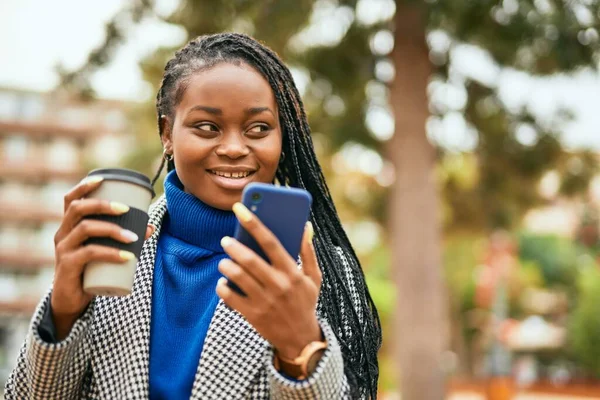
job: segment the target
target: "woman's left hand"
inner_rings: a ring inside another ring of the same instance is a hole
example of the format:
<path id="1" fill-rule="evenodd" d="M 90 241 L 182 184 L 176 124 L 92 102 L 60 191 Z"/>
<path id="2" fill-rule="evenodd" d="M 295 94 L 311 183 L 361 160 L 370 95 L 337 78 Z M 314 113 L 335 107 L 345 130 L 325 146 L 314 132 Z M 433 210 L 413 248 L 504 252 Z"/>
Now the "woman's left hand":
<path id="1" fill-rule="evenodd" d="M 222 260 L 219 265 L 219 270 L 245 293 L 245 297 L 232 290 L 223 278 L 219 281 L 216 291 L 226 304 L 243 315 L 246 319 L 277 351 L 281 356 L 292 359 L 299 356 L 304 347 L 314 341 L 322 340 L 321 330 L 316 315 L 316 308 L 322 277 L 312 243 L 313 229 L 311 224 L 307 222 L 301 248 L 302 269 L 298 268 L 297 262 L 292 258 L 272 232 L 253 214 L 240 203 L 236 203 L 233 209 L 240 223 L 255 239 L 271 262 L 271 265 L 249 248 L 229 236 L 222 239 L 222 245 L 225 251 L 231 258 Z"/>

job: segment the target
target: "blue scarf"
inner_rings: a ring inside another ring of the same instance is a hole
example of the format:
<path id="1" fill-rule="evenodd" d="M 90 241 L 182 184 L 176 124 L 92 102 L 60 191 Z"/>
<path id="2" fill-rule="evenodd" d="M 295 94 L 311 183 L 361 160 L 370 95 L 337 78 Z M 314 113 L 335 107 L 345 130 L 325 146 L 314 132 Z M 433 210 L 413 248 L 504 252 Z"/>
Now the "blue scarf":
<path id="1" fill-rule="evenodd" d="M 171 171 L 166 177 L 164 185 L 168 211 L 163 221 L 157 248 L 153 282 L 150 343 L 149 377 L 150 399 L 189 399 L 205 338 L 218 301 L 215 289 L 218 279 L 222 276 L 218 270 L 218 262 L 226 256 L 220 244 L 221 237 L 234 234 L 236 219 L 232 212 L 219 210 L 206 205 L 194 196 L 183 191 L 183 186 L 175 171 Z"/>

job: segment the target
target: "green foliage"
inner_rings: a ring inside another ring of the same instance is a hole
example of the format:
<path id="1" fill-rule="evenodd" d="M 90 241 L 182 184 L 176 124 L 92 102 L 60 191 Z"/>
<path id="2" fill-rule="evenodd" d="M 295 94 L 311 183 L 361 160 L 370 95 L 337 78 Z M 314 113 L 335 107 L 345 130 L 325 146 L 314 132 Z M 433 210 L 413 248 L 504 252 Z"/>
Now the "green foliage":
<path id="1" fill-rule="evenodd" d="M 391 278 L 390 263 L 390 255 L 388 250 L 384 245 L 377 248 L 361 259 L 361 263 L 366 266 L 365 271 L 366 281 L 370 292 L 379 314 L 381 322 L 383 335 L 383 347 L 379 353 L 380 373 L 379 387 L 385 392 L 388 391 L 396 390 L 398 386 L 396 369 L 392 352 L 389 346 L 394 342 L 393 338 L 396 333 L 393 323 L 394 311 L 396 307 L 397 295 L 396 288 Z"/>
<path id="2" fill-rule="evenodd" d="M 397 297 L 397 292 L 392 280 L 390 268 L 390 255 L 388 249 L 384 246 L 379 246 L 360 260 L 363 265 L 368 266 L 365 270 L 366 281 L 373 300 L 378 310 L 382 324 L 385 328 L 384 333 L 390 331 L 395 304 Z"/>
<path id="3" fill-rule="evenodd" d="M 578 299 L 577 304 L 569 320 L 569 324 L 568 331 L 570 348 L 574 356 L 588 372 L 598 378 L 600 378 L 600 314 L 599 310 L 600 300 L 600 271 L 597 264 L 592 267 L 583 269 L 578 278 Z"/>
<path id="4" fill-rule="evenodd" d="M 477 156 L 479 176 L 479 187 L 459 188 L 450 180 L 443 185 L 444 196 L 450 204 L 464 208 L 446 222 L 448 228 L 486 230 L 500 227 L 514 229 L 527 210 L 540 204 L 543 200 L 537 190 L 538 182 L 545 172 L 555 170 L 561 175 L 561 192 L 571 196 L 583 192 L 598 167 L 598 160 L 584 151 L 572 153 L 564 150 L 559 140 L 561 128 L 571 116 L 569 110 L 564 110 L 553 117 L 554 121 L 539 121 L 526 109 L 508 109 L 498 96 L 497 82 L 479 82 L 450 72 L 449 51 L 458 44 L 467 43 L 483 49 L 500 68 L 512 68 L 536 75 L 570 72 L 583 68 L 597 68 L 600 52 L 598 33 L 600 22 L 595 2 L 549 1 L 519 1 L 501 2 L 489 0 L 455 1 L 429 1 L 429 29 L 449 35 L 450 43 L 446 52 L 431 54 L 441 77 L 454 85 L 464 85 L 469 96 L 465 109 L 458 110 L 477 133 L 478 144 L 475 150 Z M 517 140 L 516 130 L 524 123 L 534 130 L 537 139 L 533 145 L 524 145 Z M 434 114 L 444 115 L 447 110 L 434 108 Z"/>
<path id="5" fill-rule="evenodd" d="M 304 98 L 312 130 L 326 136 L 332 154 L 350 140 L 378 150 L 386 159 L 395 153 L 368 133 L 365 122 L 368 107 L 374 100 L 367 96 L 366 85 L 377 82 L 374 65 L 387 57 L 372 52 L 370 42 L 376 32 L 392 28 L 389 21 L 380 21 L 370 25 L 361 24 L 356 15 L 357 0 L 321 1 L 308 0 L 294 1 L 186 0 L 164 21 L 184 27 L 189 39 L 201 34 L 230 30 L 246 32 L 265 42 L 282 56 L 287 63 L 306 72 L 309 77 Z M 444 181 L 442 187 L 446 209 L 445 225 L 448 230 L 484 232 L 494 228 L 515 228 L 524 213 L 542 202 L 536 186 L 545 172 L 555 169 L 561 174 L 561 192 L 572 196 L 585 190 L 598 165 L 597 159 L 586 152 L 573 154 L 565 151 L 558 140 L 559 132 L 548 128 L 559 129 L 568 117 L 557 116 L 556 124 L 537 120 L 526 110 L 508 110 L 499 99 L 495 83 L 489 87 L 464 77 L 450 77 L 449 53 L 433 53 L 429 55 L 436 63 L 439 76 L 464 84 L 468 94 L 467 105 L 460 112 L 477 133 L 478 144 L 474 152 L 475 183 L 465 186 L 452 177 Z M 449 49 L 460 43 L 469 43 L 484 49 L 499 66 L 519 69 L 534 74 L 548 74 L 595 66 L 600 42 L 593 34 L 599 25 L 598 15 L 591 4 L 562 0 L 541 3 L 525 0 L 504 3 L 490 0 L 448 1 L 412 2 L 427 9 L 430 30 L 446 33 L 451 41 Z M 110 61 L 115 47 L 125 38 L 124 25 L 140 21 L 143 16 L 153 14 L 153 1 L 137 0 L 125 7 L 107 25 L 105 42 L 92 52 L 87 63 L 80 70 L 62 74 L 65 85 L 89 92 L 90 74 Z M 338 41 L 325 45 L 306 43 L 302 49 L 290 44 L 310 22 L 312 9 L 327 7 L 352 13 L 354 18 Z M 144 171 L 150 170 L 160 155 L 153 110 L 149 107 L 136 120 L 141 126 L 136 129 L 142 145 L 132 157 L 128 165 Z M 164 64 L 176 49 L 162 47 L 142 61 L 143 77 L 156 88 L 160 81 Z M 354 211 L 359 215 L 377 215 L 379 221 L 385 222 L 384 191 L 376 189 L 371 196 L 377 200 L 366 202 Z M 536 132 L 538 139 L 533 146 L 523 146 L 514 135 L 520 123 L 528 123 Z M 344 102 L 340 112 L 332 112 L 326 105 L 334 100 Z M 384 93 L 375 102 L 383 107 L 390 97 L 383 82 Z M 433 108 L 434 114 L 443 115 L 445 111 Z"/>
<path id="6" fill-rule="evenodd" d="M 573 196 L 587 189 L 589 183 L 600 170 L 600 166 L 598 163 L 598 156 L 591 151 L 584 151 L 579 153 L 573 154 L 565 160 L 563 164 L 559 166 L 563 177 L 560 189 L 561 193 L 568 196 Z"/>
<path id="7" fill-rule="evenodd" d="M 571 239 L 552 235 L 537 235 L 524 233 L 519 236 L 519 255 L 522 260 L 536 262 L 539 266 L 545 282 L 549 287 L 558 286 L 562 286 L 568 288 L 574 287 L 578 269 L 578 259 L 580 252 L 576 245 Z"/>
<path id="8" fill-rule="evenodd" d="M 459 310 L 464 311 L 474 308 L 474 300 L 475 282 L 477 266 L 480 265 L 483 259 L 483 254 L 487 241 L 482 236 L 466 235 L 455 235 L 446 239 L 443 249 L 443 263 L 446 282 L 452 301 L 457 304 Z"/>
<path id="9" fill-rule="evenodd" d="M 573 70 L 583 66 L 596 67 L 600 43 L 587 29 L 598 29 L 600 25 L 598 18 L 596 2 L 576 2 L 568 0 L 542 1 L 523 0 L 511 2 L 500 2 L 493 0 L 478 0 L 458 1 L 430 0 L 430 24 L 432 28 L 444 30 L 460 41 L 471 43 L 486 49 L 499 65 L 511 66 L 536 74 L 548 74 Z"/>

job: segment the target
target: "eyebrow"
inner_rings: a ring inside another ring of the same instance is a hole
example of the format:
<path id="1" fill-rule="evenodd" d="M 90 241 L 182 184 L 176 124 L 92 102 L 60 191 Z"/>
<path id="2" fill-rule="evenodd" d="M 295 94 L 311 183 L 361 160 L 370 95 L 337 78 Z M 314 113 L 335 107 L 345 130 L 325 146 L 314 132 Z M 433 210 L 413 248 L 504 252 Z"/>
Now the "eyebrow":
<path id="1" fill-rule="evenodd" d="M 188 114 L 199 110 L 204 111 L 210 114 L 217 115 L 222 115 L 222 110 L 218 108 L 211 107 L 199 105 L 197 105 L 190 109 L 189 113 Z"/>
<path id="2" fill-rule="evenodd" d="M 251 115 L 251 116 L 259 114 L 266 111 L 270 112 L 273 116 L 275 116 L 274 112 L 268 107 L 256 107 L 254 108 L 250 108 L 246 109 L 246 114 Z"/>
<path id="3" fill-rule="evenodd" d="M 210 114 L 221 116 L 223 112 L 220 108 L 216 108 L 207 106 L 197 105 L 190 109 L 189 113 L 200 110 L 206 112 Z M 247 115 L 252 116 L 259 114 L 266 111 L 270 112 L 274 116 L 275 116 L 274 112 L 268 107 L 251 107 L 253 108 L 248 108 L 244 111 Z"/>

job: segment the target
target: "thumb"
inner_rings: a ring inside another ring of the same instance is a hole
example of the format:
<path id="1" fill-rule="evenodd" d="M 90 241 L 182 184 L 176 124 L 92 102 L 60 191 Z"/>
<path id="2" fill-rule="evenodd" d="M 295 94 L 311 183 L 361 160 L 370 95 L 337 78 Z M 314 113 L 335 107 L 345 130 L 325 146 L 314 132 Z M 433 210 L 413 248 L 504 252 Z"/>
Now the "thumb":
<path id="1" fill-rule="evenodd" d="M 148 223 L 145 236 L 145 240 L 146 240 L 151 236 L 153 235 L 156 230 L 156 227 L 153 225 Z"/>
<path id="2" fill-rule="evenodd" d="M 313 244 L 314 229 L 311 222 L 307 222 L 306 224 L 302 241 L 301 251 L 302 269 L 305 274 L 311 279 L 316 286 L 320 288 L 322 279 L 322 274 L 320 269 L 318 263 Z"/>

